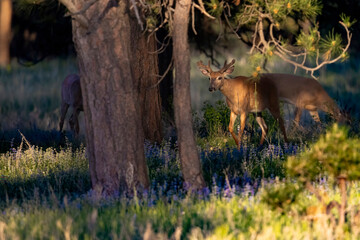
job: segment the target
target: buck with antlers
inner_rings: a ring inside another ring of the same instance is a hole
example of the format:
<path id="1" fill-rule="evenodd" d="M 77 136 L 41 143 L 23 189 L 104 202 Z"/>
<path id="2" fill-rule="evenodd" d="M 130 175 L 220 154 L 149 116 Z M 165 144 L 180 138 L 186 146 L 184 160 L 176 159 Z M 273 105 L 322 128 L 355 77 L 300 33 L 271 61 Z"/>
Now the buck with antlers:
<path id="1" fill-rule="evenodd" d="M 210 78 L 210 84 L 209 91 L 211 92 L 216 90 L 220 90 L 225 95 L 227 104 L 231 111 L 229 127 L 229 130 L 238 147 L 240 147 L 242 136 L 245 127 L 246 117 L 249 112 L 256 114 L 256 119 L 262 130 L 262 134 L 260 142 L 262 146 L 267 133 L 267 126 L 260 113 L 267 108 L 279 123 L 280 128 L 283 133 L 285 142 L 287 142 L 287 138 L 284 125 L 284 122 L 280 114 L 279 99 L 277 88 L 271 80 L 267 78 L 262 78 L 258 81 L 252 81 L 249 77 L 239 76 L 229 79 L 225 77 L 233 72 L 235 60 L 234 59 L 228 64 L 225 62 L 223 67 L 218 71 L 211 71 L 210 63 L 206 66 L 200 60 L 197 64 L 202 73 Z M 233 128 L 237 115 L 240 115 L 240 125 L 239 138 L 234 134 Z"/>
<path id="2" fill-rule="evenodd" d="M 72 106 L 72 113 L 70 119 L 69 117 L 69 122 L 71 129 L 75 134 L 76 137 L 79 133 L 79 127 L 78 116 L 81 110 L 83 112 L 83 105 L 81 89 L 80 81 L 80 77 L 76 74 L 72 74 L 67 76 L 64 80 L 62 84 L 61 93 L 61 117 L 59 125 L 60 132 L 62 131 L 65 118 L 67 112 L 69 107 Z"/>
<path id="3" fill-rule="evenodd" d="M 330 114 L 339 122 L 345 122 L 345 117 L 341 113 L 337 105 L 333 100 L 322 87 L 319 82 L 312 78 L 303 77 L 290 74 L 278 74 L 271 73 L 267 74 L 262 74 L 261 79 L 265 78 L 269 79 L 273 82 L 277 89 L 278 93 L 280 99 L 295 106 L 295 114 L 294 122 L 298 127 L 303 109 L 308 110 L 315 122 L 320 122 L 318 111 L 320 110 Z"/>

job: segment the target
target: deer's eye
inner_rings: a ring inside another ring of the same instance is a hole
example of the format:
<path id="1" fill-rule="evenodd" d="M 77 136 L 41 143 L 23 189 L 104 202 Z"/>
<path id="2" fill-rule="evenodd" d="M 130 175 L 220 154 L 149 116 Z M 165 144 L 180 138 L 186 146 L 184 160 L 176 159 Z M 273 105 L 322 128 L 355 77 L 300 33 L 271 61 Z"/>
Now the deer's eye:
<path id="1" fill-rule="evenodd" d="M 222 77 L 220 76 L 215 79 L 217 80 L 222 80 Z"/>

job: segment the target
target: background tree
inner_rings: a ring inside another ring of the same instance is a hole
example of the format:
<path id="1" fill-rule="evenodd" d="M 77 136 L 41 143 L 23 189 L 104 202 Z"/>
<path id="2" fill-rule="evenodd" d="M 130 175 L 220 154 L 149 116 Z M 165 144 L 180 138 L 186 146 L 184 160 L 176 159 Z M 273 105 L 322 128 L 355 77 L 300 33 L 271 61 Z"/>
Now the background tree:
<path id="1" fill-rule="evenodd" d="M 180 0 L 176 2 L 173 26 L 174 29 L 173 34 L 173 51 L 175 67 L 174 101 L 175 118 L 178 140 L 181 164 L 183 176 L 186 183 L 190 185 L 190 187 L 198 189 L 206 186 L 202 174 L 201 165 L 198 151 L 196 145 L 193 129 L 191 108 L 190 89 L 190 56 L 188 40 L 188 32 L 189 14 L 192 1 L 190 0 Z"/>
<path id="2" fill-rule="evenodd" d="M 140 67 L 134 65 L 140 53 L 137 54 L 134 48 L 139 48 L 142 54 L 148 53 L 148 47 L 141 44 L 147 42 L 144 34 L 140 39 L 136 31 L 140 31 L 139 26 L 133 12 L 129 11 L 130 1 L 95 1 L 87 2 L 80 0 L 74 2 L 61 0 L 73 15 L 73 35 L 77 53 L 83 94 L 86 129 L 86 136 L 91 178 L 93 188 L 107 194 L 112 194 L 118 191 L 130 190 L 139 185 L 149 187 L 148 173 L 144 155 L 144 134 L 142 128 L 141 104 L 138 100 L 137 86 L 139 87 L 136 70 Z M 153 64 L 152 67 L 156 70 L 157 64 L 156 60 L 145 64 Z M 79 12 L 83 14 L 75 14 Z"/>
<path id="3" fill-rule="evenodd" d="M 10 50 L 11 32 L 11 28 L 12 8 L 12 4 L 11 0 L 1 0 L 0 3 L 0 67 L 5 67 L 9 65 L 10 63 Z"/>
<path id="4" fill-rule="evenodd" d="M 137 165 L 141 171 L 134 171 L 134 165 L 141 154 L 137 154 L 142 147 L 135 148 L 136 143 L 140 137 L 138 130 L 139 126 L 129 124 L 129 118 L 134 121 L 146 119 L 143 115 L 132 115 L 133 108 L 137 112 L 136 92 L 131 92 L 130 87 L 137 87 L 139 71 L 143 66 L 140 62 L 140 67 L 133 67 L 143 52 L 148 52 L 150 47 L 138 44 L 142 38 L 146 39 L 146 35 L 139 34 L 142 21 L 136 2 L 129 2 L 118 4 L 114 1 L 110 1 L 106 6 L 94 1 L 86 3 L 78 1 L 73 4 L 69 1 L 60 0 L 67 7 L 75 20 L 73 24 L 73 32 L 82 80 L 85 116 L 87 128 L 87 144 L 90 154 L 90 167 L 93 185 L 94 187 L 101 186 L 108 192 L 113 192 L 120 187 L 127 189 L 131 188 L 136 182 L 130 183 L 126 180 L 129 172 L 134 172 L 133 180 L 139 178 L 144 186 L 148 186 L 147 179 L 146 166 L 143 160 Z M 187 37 L 189 14 L 191 2 L 179 1 L 176 6 L 173 20 L 169 17 L 170 21 L 175 24 L 170 26 L 175 29 L 173 37 L 174 45 L 174 60 L 177 71 L 174 92 L 175 112 L 180 154 L 185 181 L 195 188 L 200 188 L 204 186 L 204 181 L 202 177 L 200 161 L 195 142 L 192 126 L 192 120 L 190 100 L 190 66 L 189 49 Z M 128 105 L 127 112 L 131 113 L 128 117 L 124 115 L 109 126 L 103 126 L 104 123 L 112 122 L 116 115 L 122 112 L 116 112 L 120 107 L 110 107 L 109 103 L 117 103 L 127 94 L 129 95 L 122 104 Z M 127 129 L 131 134 L 122 134 L 123 138 L 119 136 L 111 138 L 120 126 Z M 120 19 L 125 19 L 121 26 L 117 30 L 116 16 Z M 116 39 L 124 39 L 117 48 Z M 113 160 L 116 156 L 127 156 L 120 160 Z M 128 12 L 131 3 L 134 10 L 132 14 Z M 112 30 L 102 28 L 109 25 L 114 26 Z M 132 55 L 128 52 L 139 50 L 138 54 Z M 132 143 L 123 140 L 133 139 L 133 146 L 129 147 Z M 115 54 L 111 53 L 110 47 L 115 49 Z M 121 154 L 121 149 L 130 149 Z M 78 9 L 76 5 L 82 5 L 82 9 Z M 152 61 L 153 65 L 157 66 L 157 61 Z M 106 138 L 109 142 L 99 142 Z M 110 71 L 107 69 L 115 69 L 120 68 L 116 71 Z M 131 25 L 131 30 L 124 25 Z M 120 145 L 118 150 L 113 146 Z M 124 69 L 131 69 L 130 73 Z M 131 85 L 132 79 L 136 83 Z M 111 55 L 106 57 L 99 58 L 105 55 Z M 100 108 L 94 103 L 98 102 Z M 111 174 L 107 173 L 111 168 Z M 119 89 L 113 87 L 118 85 Z M 143 152 L 141 159 L 144 159 Z M 131 38 L 126 38 L 127 34 Z M 109 83 L 112 79 L 114 83 Z M 120 182 L 115 181 L 120 178 Z M 121 161 L 118 165 L 117 161 Z"/>

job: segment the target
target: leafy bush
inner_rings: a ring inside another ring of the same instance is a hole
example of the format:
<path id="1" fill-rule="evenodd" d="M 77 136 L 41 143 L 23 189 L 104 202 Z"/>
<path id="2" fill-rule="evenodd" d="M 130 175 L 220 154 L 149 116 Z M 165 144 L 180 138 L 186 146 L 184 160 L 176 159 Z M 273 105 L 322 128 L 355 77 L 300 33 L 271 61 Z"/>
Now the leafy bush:
<path id="1" fill-rule="evenodd" d="M 204 136 L 210 136 L 219 134 L 219 132 L 224 132 L 228 131 L 228 129 L 230 118 L 230 110 L 224 101 L 220 101 L 216 102 L 215 107 L 208 102 L 204 102 L 204 105 L 202 109 L 203 115 L 202 129 L 201 135 Z"/>
<path id="2" fill-rule="evenodd" d="M 360 179 L 360 140 L 356 137 L 348 137 L 349 128 L 343 126 L 341 127 L 336 124 L 334 124 L 310 149 L 297 156 L 290 157 L 287 162 L 287 166 L 290 177 L 295 177 L 302 182 L 314 180 L 324 173 L 334 178 L 343 177 L 350 181 Z"/>
<path id="3" fill-rule="evenodd" d="M 298 155 L 288 157 L 286 165 L 288 176 L 292 179 L 296 179 L 302 191 L 306 189 L 316 196 L 321 204 L 326 205 L 321 208 L 327 209 L 328 214 L 333 207 L 337 207 L 339 212 L 339 225 L 344 224 L 346 211 L 347 199 L 346 181 L 360 180 L 360 140 L 356 137 L 348 137 L 349 127 L 339 127 L 336 123 L 308 150 Z M 271 206 L 277 205 L 282 207 L 286 202 L 291 203 L 296 198 L 294 194 L 298 194 L 301 192 L 296 190 L 293 186 L 287 184 L 278 189 L 270 189 L 264 196 L 264 200 Z M 324 176 L 336 180 L 340 190 L 341 200 L 340 204 L 335 201 L 326 204 L 324 193 L 320 191 L 313 186 L 313 182 Z M 284 197 L 283 192 L 291 193 L 288 198 Z"/>
<path id="4" fill-rule="evenodd" d="M 300 194 L 302 190 L 300 186 L 296 183 L 291 182 L 287 180 L 280 182 L 277 177 L 275 184 L 266 184 L 262 190 L 262 201 L 266 203 L 270 206 L 272 210 L 277 210 L 283 213 L 289 212 L 291 208 L 291 205 L 297 202 Z"/>

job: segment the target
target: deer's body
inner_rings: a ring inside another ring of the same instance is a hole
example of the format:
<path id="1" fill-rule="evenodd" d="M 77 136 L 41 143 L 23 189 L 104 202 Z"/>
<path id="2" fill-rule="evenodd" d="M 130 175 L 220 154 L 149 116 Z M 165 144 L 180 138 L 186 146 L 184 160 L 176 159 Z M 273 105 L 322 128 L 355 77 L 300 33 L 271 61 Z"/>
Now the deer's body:
<path id="1" fill-rule="evenodd" d="M 239 115 L 243 112 L 247 112 L 248 113 L 252 112 L 254 113 L 261 112 L 267 108 L 271 108 L 271 98 L 274 97 L 277 99 L 277 91 L 273 83 L 269 81 L 264 80 L 256 83 L 243 76 L 239 76 L 231 79 L 223 79 L 223 86 L 219 89 L 226 98 L 227 104 L 231 110 L 233 112 Z M 271 89 L 273 91 L 268 91 Z"/>
<path id="2" fill-rule="evenodd" d="M 268 129 L 266 124 L 260 113 L 266 109 L 268 109 L 273 116 L 279 123 L 280 128 L 283 133 L 286 142 L 287 138 L 283 120 L 280 114 L 279 99 L 277 90 L 273 82 L 265 78 L 257 82 L 256 83 L 247 77 L 239 76 L 232 79 L 224 79 L 224 84 L 219 90 L 223 93 L 226 98 L 226 101 L 231 111 L 229 127 L 229 130 L 238 146 L 240 145 L 241 140 L 245 125 L 246 119 L 248 113 L 256 113 L 256 119 L 262 130 L 262 134 L 260 144 L 263 144 Z M 233 127 L 237 116 L 240 116 L 241 127 L 239 133 L 239 139 L 238 141 L 233 130 Z"/>
<path id="3" fill-rule="evenodd" d="M 60 132 L 62 131 L 65 118 L 67 112 L 69 107 L 72 106 L 72 113 L 69 122 L 72 131 L 77 135 L 79 134 L 79 127 L 78 116 L 81 110 L 83 112 L 83 105 L 81 89 L 80 81 L 80 77 L 76 74 L 72 74 L 67 76 L 64 80 L 62 84 L 61 93 L 61 117 L 59 125 Z"/>
<path id="4" fill-rule="evenodd" d="M 278 94 L 280 99 L 291 104 L 295 105 L 295 116 L 294 121 L 297 126 L 299 123 L 302 112 L 304 109 L 308 110 L 313 118 L 316 122 L 320 122 L 320 119 L 318 113 L 319 110 L 326 112 L 330 114 L 338 121 L 342 121 L 342 116 L 338 107 L 331 97 L 327 93 L 320 84 L 319 82 L 313 79 L 295 75 L 289 74 L 263 74 L 260 78 L 265 78 L 271 80 L 277 88 Z"/>
<path id="5" fill-rule="evenodd" d="M 272 80 L 265 78 L 261 78 L 258 82 L 253 81 L 247 77 L 240 76 L 230 79 L 226 79 L 225 76 L 231 73 L 234 69 L 233 63 L 234 65 L 235 59 L 229 65 L 225 63 L 223 68 L 217 72 L 213 72 L 210 67 L 210 63 L 208 66 L 203 65 L 201 61 L 197 64 L 204 75 L 209 76 L 210 80 L 210 84 L 209 91 L 220 90 L 225 95 L 227 104 L 231 111 L 229 127 L 229 130 L 239 148 L 245 126 L 246 118 L 248 113 L 256 113 L 256 119 L 262 130 L 262 134 L 260 144 L 263 144 L 267 131 L 267 127 L 265 122 L 261 115 L 262 110 L 268 109 L 276 120 L 279 122 L 280 128 L 283 133 L 286 142 L 287 138 L 283 120 L 280 114 L 278 90 Z M 233 130 L 234 123 L 238 114 L 240 117 L 240 125 L 239 138 L 237 138 Z"/>

